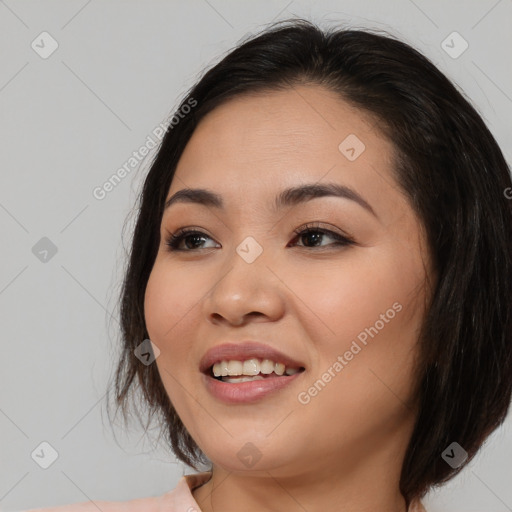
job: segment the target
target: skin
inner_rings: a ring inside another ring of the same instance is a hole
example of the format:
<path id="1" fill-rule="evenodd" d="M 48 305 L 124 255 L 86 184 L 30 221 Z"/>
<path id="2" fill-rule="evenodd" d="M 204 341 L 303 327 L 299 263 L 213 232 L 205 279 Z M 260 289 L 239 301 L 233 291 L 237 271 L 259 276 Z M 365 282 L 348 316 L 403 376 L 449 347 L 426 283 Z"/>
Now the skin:
<path id="1" fill-rule="evenodd" d="M 164 214 L 161 225 L 161 244 L 146 290 L 145 313 L 149 336 L 161 351 L 156 363 L 166 390 L 184 425 L 214 466 L 212 479 L 192 492 L 202 511 L 254 511 L 296 511 L 405 512 L 406 503 L 398 488 L 401 468 L 417 411 L 412 399 L 418 333 L 424 314 L 426 272 L 431 272 L 424 232 L 404 193 L 399 189 L 392 173 L 393 147 L 366 114 L 341 100 L 336 94 L 318 85 L 302 85 L 283 91 L 248 95 L 232 99 L 208 114 L 198 125 L 180 160 L 167 197 L 185 187 L 209 188 L 224 197 L 225 211 L 196 204 L 174 204 Z M 209 347 L 248 339 L 266 342 L 305 364 L 306 372 L 284 389 L 252 404 L 226 404 L 210 395 L 203 383 L 198 363 Z M 377 218 L 352 200 L 324 196 L 274 213 L 270 206 L 278 192 L 287 187 L 316 182 L 333 182 L 353 188 L 374 208 Z M 403 308 L 380 330 L 328 384 L 305 405 L 298 401 L 298 393 L 306 391 L 348 350 L 359 333 L 372 326 L 397 302 Z M 181 227 L 194 227 L 207 235 L 180 245 L 190 252 L 169 252 L 165 237 Z M 315 221 L 320 227 L 351 236 L 356 244 L 337 247 L 330 235 L 296 235 L 293 230 Z M 355 134 L 367 147 L 355 161 L 349 161 L 337 147 L 350 134 Z M 263 253 L 249 265 L 235 249 L 249 235 L 263 247 Z M 261 452 L 261 459 L 250 469 L 236 455 L 248 441 Z"/>

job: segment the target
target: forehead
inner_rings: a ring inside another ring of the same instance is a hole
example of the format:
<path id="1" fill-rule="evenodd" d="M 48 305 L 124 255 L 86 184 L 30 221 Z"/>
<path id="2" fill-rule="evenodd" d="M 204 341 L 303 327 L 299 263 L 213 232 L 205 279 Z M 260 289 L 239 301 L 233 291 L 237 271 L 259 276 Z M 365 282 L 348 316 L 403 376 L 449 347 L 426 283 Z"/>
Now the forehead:
<path id="1" fill-rule="evenodd" d="M 351 187 L 365 197 L 375 210 L 383 210 L 387 200 L 404 202 L 392 175 L 393 145 L 375 126 L 375 121 L 367 113 L 348 104 L 333 92 L 319 86 L 303 85 L 281 91 L 264 92 L 236 97 L 216 108 L 201 120 L 183 152 L 167 197 L 183 188 L 206 188 L 214 190 L 225 197 L 226 208 L 239 208 L 238 201 L 264 201 L 269 208 L 274 198 L 280 190 L 303 183 L 334 182 Z"/>

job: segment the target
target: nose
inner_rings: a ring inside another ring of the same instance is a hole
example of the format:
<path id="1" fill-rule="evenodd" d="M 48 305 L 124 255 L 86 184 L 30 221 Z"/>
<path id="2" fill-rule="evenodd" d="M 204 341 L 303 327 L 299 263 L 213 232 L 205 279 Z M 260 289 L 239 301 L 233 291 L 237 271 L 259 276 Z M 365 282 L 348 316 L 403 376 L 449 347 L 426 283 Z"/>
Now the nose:
<path id="1" fill-rule="evenodd" d="M 250 263 L 249 263 L 234 250 L 232 254 L 226 259 L 220 280 L 216 274 L 216 281 L 212 288 L 203 301 L 204 314 L 210 322 L 215 324 L 226 323 L 236 327 L 242 325 L 251 319 L 261 322 L 276 321 L 284 315 L 285 295 L 281 282 L 276 276 L 275 269 L 270 269 L 263 254 Z"/>

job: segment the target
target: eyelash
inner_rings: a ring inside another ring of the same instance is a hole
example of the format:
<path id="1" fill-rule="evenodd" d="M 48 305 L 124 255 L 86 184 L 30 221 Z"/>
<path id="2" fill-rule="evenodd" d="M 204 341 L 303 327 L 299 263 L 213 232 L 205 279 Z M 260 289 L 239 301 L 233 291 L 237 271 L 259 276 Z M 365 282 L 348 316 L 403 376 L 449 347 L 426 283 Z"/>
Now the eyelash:
<path id="1" fill-rule="evenodd" d="M 341 235 L 332 231 L 320 227 L 315 224 L 308 224 L 293 231 L 297 235 L 294 240 L 311 233 L 319 233 L 327 235 L 336 241 L 329 246 L 342 247 L 349 246 L 355 244 L 355 241 L 349 237 Z M 169 251 L 193 252 L 199 249 L 179 249 L 178 247 L 181 241 L 185 239 L 188 236 L 197 235 L 211 239 L 212 238 L 200 231 L 190 228 L 181 228 L 174 233 L 169 234 L 166 239 L 166 243 Z M 327 246 L 313 247 L 300 246 L 302 247 L 314 249 L 323 249 Z"/>

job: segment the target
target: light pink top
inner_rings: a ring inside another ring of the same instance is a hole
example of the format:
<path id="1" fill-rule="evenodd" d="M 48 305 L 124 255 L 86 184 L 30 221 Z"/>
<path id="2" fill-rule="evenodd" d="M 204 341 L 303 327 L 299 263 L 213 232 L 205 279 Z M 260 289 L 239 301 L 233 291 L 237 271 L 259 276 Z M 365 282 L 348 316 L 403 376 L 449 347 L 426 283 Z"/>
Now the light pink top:
<path id="1" fill-rule="evenodd" d="M 103 512 L 200 512 L 199 506 L 192 495 L 192 491 L 209 480 L 211 476 L 211 472 L 203 472 L 190 475 L 184 475 L 178 482 L 174 489 L 158 497 L 153 497 L 143 498 L 126 501 L 90 501 L 48 508 L 31 509 L 23 512 L 97 512 L 100 510 Z"/>
<path id="2" fill-rule="evenodd" d="M 192 491 L 196 488 L 207 482 L 211 476 L 211 472 L 202 472 L 181 477 L 174 489 L 158 497 L 152 497 L 136 499 L 128 501 L 90 501 L 48 508 L 31 509 L 23 512 L 98 512 L 99 508 L 102 512 L 201 512 L 199 506 L 192 495 Z M 427 512 L 419 500 L 410 504 L 408 512 Z"/>

